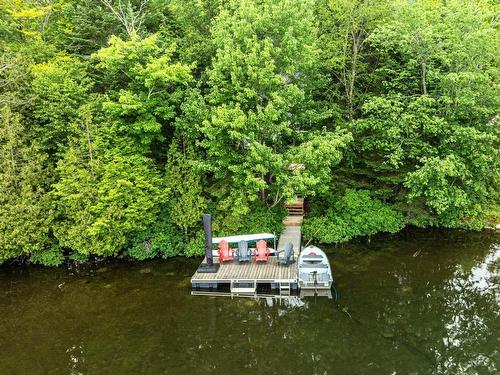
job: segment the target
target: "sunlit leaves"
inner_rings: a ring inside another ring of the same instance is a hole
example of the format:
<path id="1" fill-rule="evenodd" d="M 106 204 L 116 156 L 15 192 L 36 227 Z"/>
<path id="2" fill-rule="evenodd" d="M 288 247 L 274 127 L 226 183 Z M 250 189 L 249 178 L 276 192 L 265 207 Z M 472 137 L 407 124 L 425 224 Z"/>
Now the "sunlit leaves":
<path id="1" fill-rule="evenodd" d="M 372 198 L 369 192 L 365 190 L 355 190 L 347 189 L 344 195 L 335 197 L 325 215 L 309 219 L 305 221 L 303 229 L 305 237 L 316 239 L 324 243 L 338 243 L 345 242 L 357 236 L 370 236 L 380 232 L 387 232 L 394 233 L 399 231 L 404 225 L 404 219 L 400 211 L 390 205 L 382 203 L 380 200 Z"/>
<path id="2" fill-rule="evenodd" d="M 154 140 L 163 140 L 162 127 L 168 122 L 174 119 L 185 91 L 192 79 L 190 66 L 172 61 L 172 55 L 175 50 L 175 45 L 162 40 L 159 34 L 154 34 L 144 39 L 135 38 L 124 40 L 114 36 L 110 39 L 109 46 L 98 51 L 94 56 L 98 61 L 98 66 L 105 70 L 106 75 L 116 89 L 115 93 L 111 91 L 110 100 L 106 101 L 103 106 L 114 123 L 114 128 L 118 135 L 128 135 L 135 139 L 142 149 L 146 151 Z"/>
<path id="3" fill-rule="evenodd" d="M 0 263 L 10 258 L 14 258 L 24 255 L 43 253 L 50 245 L 49 233 L 54 214 L 48 194 L 51 170 L 47 167 L 45 155 L 41 152 L 36 143 L 30 143 L 23 133 L 22 118 L 7 107 L 2 107 L 0 113 L 0 253 Z"/>
<path id="4" fill-rule="evenodd" d="M 55 186 L 55 193 L 58 200 L 59 209 L 63 217 L 56 229 L 56 236 L 62 245 L 84 254 L 111 255 L 116 254 L 128 244 L 130 236 L 137 232 L 142 232 L 156 219 L 162 204 L 166 202 L 167 193 L 160 176 L 151 163 L 145 157 L 133 155 L 126 156 L 115 153 L 107 154 L 92 171 L 82 165 L 80 160 L 72 154 L 76 151 L 70 150 L 63 163 L 59 165 L 60 180 Z"/>
<path id="5" fill-rule="evenodd" d="M 171 217 L 175 219 L 175 225 L 179 227 L 186 234 L 188 230 L 198 224 L 202 216 L 203 210 L 206 206 L 206 201 L 203 195 L 203 188 L 201 181 L 200 171 L 193 167 L 196 157 L 194 153 L 192 145 L 174 140 L 170 147 L 167 165 L 165 185 L 169 187 L 170 213 Z"/>
<path id="6" fill-rule="evenodd" d="M 326 136 L 323 142 L 308 140 L 301 149 L 299 145 L 302 141 L 299 130 L 317 125 L 316 121 L 323 118 L 312 103 L 311 90 L 318 84 L 318 51 L 312 11 L 313 3 L 306 1 L 288 1 L 284 4 L 277 4 L 271 1 L 233 1 L 224 6 L 214 22 L 212 29 L 213 42 L 217 49 L 208 77 L 209 92 L 207 96 L 207 103 L 211 108 L 210 115 L 203 123 L 202 131 L 205 138 L 201 142 L 211 160 L 209 168 L 225 189 L 217 191 L 217 197 L 233 216 L 244 215 L 249 211 L 249 205 L 257 199 L 271 206 L 278 204 L 283 198 L 302 193 L 313 194 L 320 184 L 328 185 L 330 178 L 330 168 L 341 159 L 335 153 L 342 148 L 335 140 L 327 146 L 332 137 Z M 308 163 L 309 174 L 291 175 L 287 169 L 290 162 Z M 328 152 L 323 159 L 324 163 L 319 163 L 318 156 L 326 147 Z"/>
<path id="7" fill-rule="evenodd" d="M 328 191 L 332 189 L 332 183 L 331 178 L 332 172 L 332 168 L 342 160 L 343 153 L 347 146 L 352 140 L 352 134 L 345 132 L 328 132 L 324 131 L 312 135 L 306 140 L 299 145 L 291 148 L 287 155 L 287 166 L 295 163 L 304 165 L 304 167 L 288 172 L 287 177 L 289 181 L 285 186 L 288 190 L 287 198 L 291 198 L 295 195 L 309 196 Z"/>
<path id="8" fill-rule="evenodd" d="M 86 102 L 92 85 L 91 79 L 87 75 L 84 64 L 77 60 L 67 56 L 59 56 L 45 63 L 34 65 L 32 69 L 33 79 L 31 85 L 34 96 L 32 107 L 33 130 L 46 152 L 60 154 L 66 147 L 68 139 L 71 135 L 71 128 L 68 124 L 78 119 L 78 108 Z"/>
<path id="9" fill-rule="evenodd" d="M 362 117 L 349 126 L 354 135 L 352 163 L 358 167 L 362 182 L 371 184 L 380 196 L 399 202 L 409 213 L 410 223 L 421 223 L 415 212 L 425 212 L 434 218 L 434 225 L 476 227 L 482 226 L 480 218 L 496 195 L 492 186 L 498 186 L 498 155 L 494 145 L 498 136 L 493 127 L 487 125 L 498 111 L 499 96 L 494 77 L 496 58 L 492 52 L 494 43 L 493 8 L 486 2 L 470 2 L 448 1 L 444 3 L 422 0 L 410 3 L 398 2 L 394 9 L 394 14 L 375 28 L 368 39 L 369 46 L 376 57 L 373 69 L 374 82 L 381 82 L 367 97 L 362 107 Z M 484 53 L 477 53 L 483 47 Z M 425 226 L 430 220 L 424 219 Z"/>

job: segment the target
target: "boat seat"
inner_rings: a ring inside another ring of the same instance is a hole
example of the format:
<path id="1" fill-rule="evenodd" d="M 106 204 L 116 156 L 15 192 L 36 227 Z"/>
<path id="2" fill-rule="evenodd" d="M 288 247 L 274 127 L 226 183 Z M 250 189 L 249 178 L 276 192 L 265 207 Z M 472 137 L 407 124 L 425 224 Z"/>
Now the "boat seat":
<path id="1" fill-rule="evenodd" d="M 300 273 L 300 279 L 303 280 L 307 280 L 308 282 L 312 282 L 315 280 L 314 273 L 312 272 L 302 272 L 304 273 Z M 316 276 L 316 281 L 319 282 L 326 282 L 330 281 L 330 278 L 328 273 L 324 272 L 322 273 L 317 273 Z"/>
<path id="2" fill-rule="evenodd" d="M 321 282 L 325 282 L 329 281 L 329 275 L 326 273 L 318 273 L 317 278 L 318 281 Z"/>
<path id="3" fill-rule="evenodd" d="M 306 261 L 309 260 L 320 260 L 324 259 L 324 257 L 320 255 L 305 255 L 301 258 Z"/>
<path id="4" fill-rule="evenodd" d="M 327 265 L 323 263 L 318 263 L 312 264 L 302 263 L 301 265 L 300 263 L 300 268 L 328 268 L 328 265 Z"/>

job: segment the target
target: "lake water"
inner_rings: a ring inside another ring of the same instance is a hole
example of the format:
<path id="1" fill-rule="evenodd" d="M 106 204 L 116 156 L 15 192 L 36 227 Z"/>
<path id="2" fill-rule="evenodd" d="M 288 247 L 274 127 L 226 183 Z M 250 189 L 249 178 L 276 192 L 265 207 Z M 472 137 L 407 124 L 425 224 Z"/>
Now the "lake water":
<path id="1" fill-rule="evenodd" d="M 0 267 L 0 374 L 334 374 L 498 374 L 500 370 L 500 236 L 490 233 L 444 232 L 413 232 L 389 239 L 380 239 L 328 249 L 340 298 L 337 303 L 328 298 L 314 298 L 282 300 L 195 296 L 190 295 L 190 278 L 200 260 L 175 259 L 166 261 L 157 260 L 140 263 L 109 261 L 87 269 L 47 269 L 40 267 Z"/>

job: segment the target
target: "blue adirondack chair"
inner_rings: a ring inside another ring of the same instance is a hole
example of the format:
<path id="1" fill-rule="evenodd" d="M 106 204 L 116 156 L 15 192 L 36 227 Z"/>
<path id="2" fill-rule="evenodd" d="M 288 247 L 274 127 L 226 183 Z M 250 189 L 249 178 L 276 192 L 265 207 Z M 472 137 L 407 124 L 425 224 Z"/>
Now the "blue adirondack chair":
<path id="1" fill-rule="evenodd" d="M 238 243 L 237 255 L 236 253 L 236 255 L 239 262 L 246 262 L 250 261 L 251 257 L 248 247 L 248 243 L 243 240 Z"/>
<path id="2" fill-rule="evenodd" d="M 278 257 L 278 262 L 280 265 L 287 266 L 294 262 L 295 261 L 294 257 L 293 246 L 292 242 L 288 242 L 285 246 L 285 249 L 277 253 Z M 284 253 L 281 256 L 280 253 Z"/>

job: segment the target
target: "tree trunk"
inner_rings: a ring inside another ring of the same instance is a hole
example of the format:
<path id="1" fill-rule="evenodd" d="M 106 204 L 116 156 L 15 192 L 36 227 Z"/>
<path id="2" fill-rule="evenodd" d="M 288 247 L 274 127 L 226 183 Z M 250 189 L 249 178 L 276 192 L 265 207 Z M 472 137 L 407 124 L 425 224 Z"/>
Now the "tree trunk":
<path id="1" fill-rule="evenodd" d="M 353 102 L 354 100 L 354 96 L 355 84 L 357 76 L 357 64 L 362 43 L 361 38 L 362 30 L 351 30 L 352 42 L 352 47 L 351 68 L 349 74 L 349 80 L 347 84 L 348 113 L 348 117 L 351 122 L 354 116 L 354 106 Z"/>
<path id="2" fill-rule="evenodd" d="M 422 94 L 425 95 L 427 94 L 426 79 L 426 64 L 425 60 L 422 59 L 421 62 L 421 86 Z"/>

